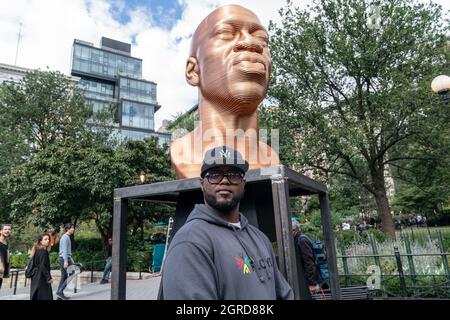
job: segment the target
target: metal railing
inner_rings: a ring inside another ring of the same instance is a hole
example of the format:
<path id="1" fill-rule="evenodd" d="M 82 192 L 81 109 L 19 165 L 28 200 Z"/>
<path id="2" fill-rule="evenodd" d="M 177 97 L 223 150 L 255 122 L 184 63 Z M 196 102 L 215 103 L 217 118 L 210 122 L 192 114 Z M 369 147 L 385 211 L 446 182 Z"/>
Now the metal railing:
<path id="1" fill-rule="evenodd" d="M 103 272 L 105 265 L 106 258 L 101 260 L 94 260 L 80 263 L 78 262 L 74 263 L 80 268 L 80 274 L 87 271 L 90 272 L 90 283 L 94 283 L 94 272 L 99 271 Z M 25 273 L 25 269 L 12 269 L 10 272 L 11 279 L 9 288 L 13 290 L 13 295 L 17 295 L 18 282 L 19 276 L 23 273 Z M 138 273 L 139 271 L 139 280 L 142 280 L 142 273 L 146 271 L 145 267 L 146 263 L 141 259 L 129 257 L 128 260 L 130 262 L 138 260 L 139 262 Z M 60 267 L 59 264 L 54 264 L 50 266 L 50 270 L 59 270 Z M 27 283 L 31 280 L 25 277 L 23 289 L 27 287 Z M 75 283 L 74 289 L 74 293 L 77 293 L 77 286 Z M 76 278 L 75 281 L 79 281 Z"/>
<path id="2" fill-rule="evenodd" d="M 450 298 L 450 273 L 448 257 L 450 253 L 445 251 L 445 245 L 441 233 L 437 232 L 437 238 L 439 245 L 439 253 L 430 253 L 412 254 L 410 239 L 407 235 L 401 235 L 405 245 L 406 253 L 400 253 L 398 247 L 394 247 L 394 254 L 379 254 L 377 248 L 376 242 L 373 237 L 369 237 L 369 241 L 372 248 L 372 254 L 358 255 L 346 255 L 344 246 L 340 245 L 341 255 L 336 258 L 342 260 L 342 267 L 343 273 L 340 274 L 340 279 L 346 287 L 357 284 L 359 285 L 371 276 L 367 274 L 351 274 L 349 271 L 349 259 L 365 259 L 369 258 L 374 260 L 375 266 L 379 267 L 380 288 L 373 291 L 381 294 L 383 298 L 395 297 L 410 298 L 420 298 L 426 296 L 430 296 L 438 298 L 445 292 L 446 298 Z M 444 275 L 430 274 L 417 274 L 414 262 L 414 257 L 433 257 L 440 256 L 442 260 L 442 264 L 444 271 Z M 397 274 L 383 274 L 382 269 L 381 258 L 390 258 L 395 260 Z M 398 284 L 401 292 L 393 292 L 388 290 L 389 285 Z M 427 280 L 432 279 L 433 284 L 425 285 L 421 284 L 420 278 Z M 402 257 L 406 258 L 408 265 L 408 273 L 406 273 L 402 261 Z M 439 278 L 444 281 L 436 281 Z"/>
<path id="3" fill-rule="evenodd" d="M 17 284 L 19 275 L 21 272 L 25 272 L 25 269 L 15 269 L 10 271 L 11 279 L 10 284 L 10 288 L 12 288 L 14 288 L 13 293 L 15 296 L 16 294 L 17 288 Z M 25 288 L 26 286 L 26 280 L 25 281 Z M 14 283 L 14 287 L 13 287 L 13 283 Z M 15 279 L 14 277 L 15 275 Z M 24 278 L 26 279 L 26 277 Z"/>

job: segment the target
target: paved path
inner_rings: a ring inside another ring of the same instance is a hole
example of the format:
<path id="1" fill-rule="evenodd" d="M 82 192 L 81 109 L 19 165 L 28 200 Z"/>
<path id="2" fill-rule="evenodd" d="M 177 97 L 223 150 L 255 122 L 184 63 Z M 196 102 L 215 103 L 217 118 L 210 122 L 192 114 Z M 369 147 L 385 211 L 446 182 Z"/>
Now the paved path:
<path id="1" fill-rule="evenodd" d="M 127 300 L 156 300 L 159 288 L 161 277 L 157 276 L 142 280 L 127 280 L 126 288 L 127 292 L 126 296 Z M 76 293 L 67 289 L 65 291 L 66 296 L 70 297 L 70 300 L 110 300 L 111 288 L 111 284 L 103 284 L 93 283 L 91 284 L 82 285 L 80 290 Z M 25 288 L 17 288 L 17 294 L 13 296 L 13 289 L 5 288 L 0 289 L 0 300 L 29 300 L 30 296 L 30 288 L 29 286 Z M 53 293 L 55 299 L 56 286 L 53 286 Z"/>

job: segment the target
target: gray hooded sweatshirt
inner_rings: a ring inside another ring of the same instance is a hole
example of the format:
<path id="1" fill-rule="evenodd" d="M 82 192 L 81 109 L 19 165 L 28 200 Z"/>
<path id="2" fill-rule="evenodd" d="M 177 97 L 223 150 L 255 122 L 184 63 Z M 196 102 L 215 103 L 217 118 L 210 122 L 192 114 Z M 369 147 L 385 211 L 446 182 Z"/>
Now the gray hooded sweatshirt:
<path id="1" fill-rule="evenodd" d="M 203 204 L 197 204 L 189 216 L 184 226 L 177 232 L 168 249 L 162 277 L 164 299 L 171 300 L 198 300 L 260 300 L 293 299 L 293 291 L 278 269 L 270 241 L 260 230 L 249 224 L 247 219 L 240 213 L 241 228 L 232 225 L 223 219 Z"/>

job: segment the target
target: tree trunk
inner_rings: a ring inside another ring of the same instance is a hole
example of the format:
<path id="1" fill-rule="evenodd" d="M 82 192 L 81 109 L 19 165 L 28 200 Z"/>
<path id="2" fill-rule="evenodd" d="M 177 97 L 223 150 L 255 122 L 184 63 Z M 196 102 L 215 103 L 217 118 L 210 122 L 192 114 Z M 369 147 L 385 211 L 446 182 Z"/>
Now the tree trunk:
<path id="1" fill-rule="evenodd" d="M 99 232 L 101 236 L 102 240 L 103 246 L 106 246 L 109 242 L 108 243 L 109 236 L 108 231 L 101 227 L 100 226 L 100 222 L 97 221 L 96 223 L 97 225 L 97 229 Z"/>
<path id="2" fill-rule="evenodd" d="M 391 213 L 388 199 L 384 182 L 384 174 L 383 170 L 378 170 L 372 177 L 374 188 L 374 194 L 376 202 L 378 215 L 381 219 L 383 232 L 389 239 L 394 240 L 396 239 L 395 233 L 395 229 Z"/>

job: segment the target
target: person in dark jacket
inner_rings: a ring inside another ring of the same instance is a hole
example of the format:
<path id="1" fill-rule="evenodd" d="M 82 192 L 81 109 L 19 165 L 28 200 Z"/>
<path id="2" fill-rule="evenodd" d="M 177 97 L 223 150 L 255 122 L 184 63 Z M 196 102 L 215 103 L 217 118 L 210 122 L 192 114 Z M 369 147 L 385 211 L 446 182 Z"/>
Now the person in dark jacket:
<path id="1" fill-rule="evenodd" d="M 30 300 L 53 300 L 52 288 L 51 285 L 53 282 L 50 272 L 50 268 L 49 251 L 51 249 L 50 238 L 50 234 L 43 234 L 38 237 L 36 244 L 33 247 L 31 254 L 31 258 L 34 259 L 34 266 L 36 270 L 34 274 L 31 279 Z"/>
<path id="2" fill-rule="evenodd" d="M 311 240 L 309 240 L 307 236 L 301 233 L 300 229 L 300 225 L 298 221 L 292 219 L 292 230 L 294 238 L 294 242 L 298 247 L 301 254 L 301 259 L 303 267 L 306 284 L 307 283 L 310 294 L 314 294 L 320 289 L 319 285 L 321 282 L 320 274 L 317 264 L 316 266 Z"/>
<path id="3" fill-rule="evenodd" d="M 278 269 L 271 242 L 264 233 L 249 223 L 239 210 L 239 204 L 244 194 L 245 182 L 244 176 L 248 168 L 248 162 L 244 161 L 240 153 L 226 146 L 222 146 L 207 150 L 200 174 L 200 182 L 205 204 L 196 204 L 186 222 L 175 235 L 169 247 L 162 274 L 163 296 L 165 300 L 260 300 L 293 299 L 293 291 Z"/>

